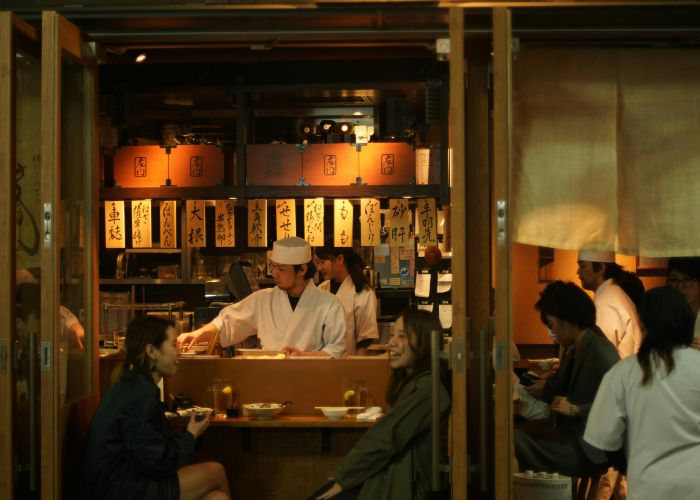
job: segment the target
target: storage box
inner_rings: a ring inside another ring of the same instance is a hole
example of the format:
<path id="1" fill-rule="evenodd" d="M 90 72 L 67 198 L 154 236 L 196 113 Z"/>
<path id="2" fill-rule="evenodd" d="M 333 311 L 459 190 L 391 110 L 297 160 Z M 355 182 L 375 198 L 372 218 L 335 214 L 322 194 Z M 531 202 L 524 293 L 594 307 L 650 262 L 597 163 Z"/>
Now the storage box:
<path id="1" fill-rule="evenodd" d="M 303 163 L 304 177 L 307 183 L 312 186 L 346 185 L 355 184 L 358 173 L 358 153 L 355 144 L 338 143 L 336 144 L 314 144 L 308 145 L 303 154 Z"/>
<path id="2" fill-rule="evenodd" d="M 360 164 L 360 174 L 365 184 L 378 185 L 401 185 L 415 183 L 415 151 L 412 145 L 404 143 L 369 143 L 361 146 L 359 154 Z"/>
<path id="3" fill-rule="evenodd" d="M 116 149 L 114 160 L 114 175 L 116 185 L 122 187 L 159 187 L 166 184 L 166 179 L 170 178 L 172 185 L 181 186 L 211 186 L 223 183 L 224 175 L 224 160 L 222 151 L 218 146 L 204 145 L 182 145 L 171 148 L 168 156 L 166 148 L 156 145 L 146 146 L 127 146 Z"/>
<path id="4" fill-rule="evenodd" d="M 246 146 L 246 180 L 248 185 L 277 186 L 292 186 L 297 184 L 302 176 L 302 155 L 298 146 L 291 144 L 257 144 Z"/>

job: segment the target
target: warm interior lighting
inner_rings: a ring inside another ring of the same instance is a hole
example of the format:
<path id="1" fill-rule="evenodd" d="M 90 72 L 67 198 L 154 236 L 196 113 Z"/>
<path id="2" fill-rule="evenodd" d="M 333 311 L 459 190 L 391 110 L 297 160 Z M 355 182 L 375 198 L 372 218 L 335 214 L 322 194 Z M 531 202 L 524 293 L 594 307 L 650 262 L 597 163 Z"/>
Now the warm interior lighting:
<path id="1" fill-rule="evenodd" d="M 137 63 L 141 63 L 145 62 L 147 58 L 147 54 L 145 53 L 139 53 L 135 58 L 135 62 Z"/>

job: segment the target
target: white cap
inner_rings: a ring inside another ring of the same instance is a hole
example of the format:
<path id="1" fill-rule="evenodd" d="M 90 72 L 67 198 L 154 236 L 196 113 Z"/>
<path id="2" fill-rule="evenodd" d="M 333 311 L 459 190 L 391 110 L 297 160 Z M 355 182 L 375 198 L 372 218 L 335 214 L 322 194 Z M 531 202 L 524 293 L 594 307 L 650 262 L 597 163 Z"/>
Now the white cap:
<path id="1" fill-rule="evenodd" d="M 306 264 L 312 260 L 311 251 L 311 247 L 307 241 L 298 237 L 290 237 L 274 241 L 270 260 L 276 263 L 281 264 L 293 265 Z"/>
<path id="2" fill-rule="evenodd" d="M 603 251 L 581 250 L 579 253 L 578 260 L 581 261 L 593 262 L 606 263 L 615 263 L 615 252 L 607 251 Z"/>

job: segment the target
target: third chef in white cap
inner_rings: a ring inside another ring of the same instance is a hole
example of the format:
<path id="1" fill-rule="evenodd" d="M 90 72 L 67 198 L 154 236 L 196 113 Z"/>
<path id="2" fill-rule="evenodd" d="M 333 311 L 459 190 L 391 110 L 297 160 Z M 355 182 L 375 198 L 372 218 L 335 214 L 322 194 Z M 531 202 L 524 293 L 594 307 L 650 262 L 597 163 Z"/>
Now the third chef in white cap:
<path id="1" fill-rule="evenodd" d="M 594 301 L 596 308 L 596 323 L 615 346 L 621 358 L 636 354 L 641 343 L 642 337 L 639 319 L 635 305 L 629 296 L 615 281 L 612 277 L 617 273 L 624 272 L 620 266 L 615 263 L 615 253 L 608 251 L 600 251 L 580 250 L 578 260 L 578 275 L 583 288 L 595 292 Z"/>
<path id="2" fill-rule="evenodd" d="M 274 241 L 271 257 L 271 274 L 277 286 L 257 291 L 239 302 L 225 307 L 213 321 L 196 331 L 179 335 L 178 342 L 179 346 L 189 347 L 192 343 L 211 339 L 216 332 L 220 332 L 220 343 L 224 347 L 238 343 L 256 333 L 264 350 L 283 350 L 291 354 L 326 354 L 337 358 L 345 351 L 345 317 L 342 305 L 334 295 L 318 289 L 311 279 L 316 272 L 309 243 L 297 236 Z"/>

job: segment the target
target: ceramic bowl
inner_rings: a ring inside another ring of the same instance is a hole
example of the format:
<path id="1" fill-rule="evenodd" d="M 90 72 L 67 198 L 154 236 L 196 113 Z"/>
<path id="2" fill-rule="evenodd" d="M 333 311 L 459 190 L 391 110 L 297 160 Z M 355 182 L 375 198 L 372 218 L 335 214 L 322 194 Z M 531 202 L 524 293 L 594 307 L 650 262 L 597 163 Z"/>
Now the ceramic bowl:
<path id="1" fill-rule="evenodd" d="M 269 420 L 281 413 L 284 409 L 283 405 L 276 403 L 252 403 L 248 404 L 243 404 L 242 407 L 245 414 L 257 420 Z"/>
<path id="2" fill-rule="evenodd" d="M 328 419 L 333 420 L 339 420 L 345 417 L 350 409 L 349 407 L 318 407 Z"/>

